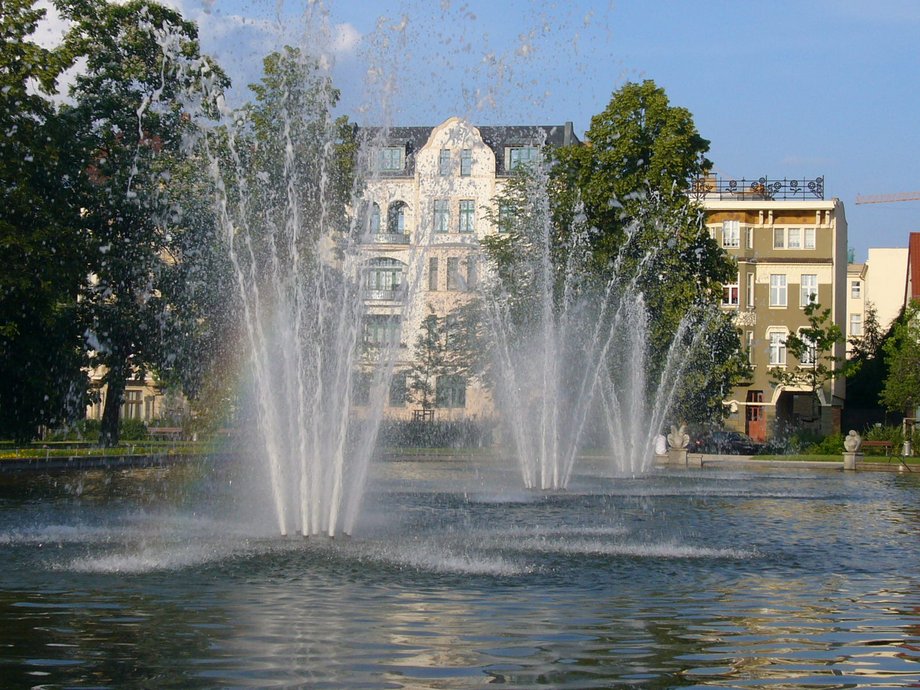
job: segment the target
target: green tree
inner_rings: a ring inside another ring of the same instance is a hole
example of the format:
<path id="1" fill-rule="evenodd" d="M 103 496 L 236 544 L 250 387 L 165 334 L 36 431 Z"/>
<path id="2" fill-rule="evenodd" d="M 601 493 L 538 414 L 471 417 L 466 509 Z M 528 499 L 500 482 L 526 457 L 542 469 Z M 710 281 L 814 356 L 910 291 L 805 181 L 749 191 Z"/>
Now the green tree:
<path id="1" fill-rule="evenodd" d="M 358 148 L 354 128 L 344 116 L 336 118 L 331 114 L 341 94 L 320 70 L 316 59 L 293 47 L 286 47 L 265 57 L 261 81 L 248 85 L 255 99 L 234 114 L 235 124 L 228 133 L 229 140 L 215 144 L 222 155 L 223 182 L 232 207 L 232 215 L 246 225 L 246 232 L 241 234 L 251 245 L 257 266 L 270 267 L 274 260 L 291 261 L 288 251 L 314 251 L 321 233 L 344 238 L 350 222 L 349 206 L 355 192 L 355 168 Z M 287 241 L 293 235 L 297 242 Z"/>
<path id="2" fill-rule="evenodd" d="M 6 0 L 0 14 L 0 130 L 0 261 L 4 268 L 0 275 L 0 435 L 23 441 L 33 438 L 41 425 L 55 426 L 85 415 L 88 382 L 83 367 L 82 327 L 76 309 L 77 294 L 85 278 L 84 237 L 80 230 L 79 208 L 71 194 L 76 166 L 69 132 L 48 96 L 55 92 L 55 82 L 65 62 L 57 52 L 43 49 L 31 40 L 39 20 L 46 13 L 30 0 Z"/>
<path id="3" fill-rule="evenodd" d="M 837 347 L 846 341 L 839 326 L 831 320 L 831 308 L 822 309 L 820 304 L 813 301 L 803 309 L 810 325 L 788 336 L 785 342 L 787 352 L 798 361 L 795 366 L 775 367 L 770 370 L 771 378 L 775 384 L 794 388 L 805 388 L 810 391 L 813 404 L 814 418 L 820 408 L 819 392 L 835 379 L 855 372 L 858 364 L 834 353 Z"/>
<path id="4" fill-rule="evenodd" d="M 695 180 L 712 166 L 706 155 L 710 143 L 699 134 L 688 109 L 671 105 L 665 91 L 649 79 L 640 84 L 628 83 L 614 93 L 606 109 L 593 118 L 583 146 L 566 147 L 554 152 L 550 184 L 554 224 L 564 227 L 587 227 L 582 233 L 591 256 L 584 264 L 602 282 L 614 275 L 624 288 L 641 292 L 649 318 L 649 359 L 653 382 L 665 362 L 681 323 L 689 317 L 695 323 L 686 331 L 694 348 L 720 352 L 705 377 L 688 376 L 678 392 L 674 410 L 685 421 L 704 423 L 723 414 L 722 397 L 746 372 L 738 332 L 725 319 L 713 317 L 721 300 L 722 284 L 735 280 L 738 266 L 708 234 L 704 214 L 689 193 Z"/>
<path id="5" fill-rule="evenodd" d="M 880 354 L 885 335 L 878 320 L 877 309 L 871 301 L 867 301 L 864 315 L 863 332 L 861 336 L 850 337 L 853 358 L 860 361 L 870 361 L 874 359 Z"/>
<path id="6" fill-rule="evenodd" d="M 914 411 L 920 404 L 920 301 L 912 300 L 899 317 L 892 329 L 892 333 L 883 346 L 889 370 L 879 400 L 887 409 L 912 416 Z"/>
<path id="7" fill-rule="evenodd" d="M 413 347 L 413 359 L 407 374 L 409 398 L 424 410 L 435 409 L 438 405 L 436 386 L 438 379 L 452 377 L 468 380 L 474 375 L 479 360 L 472 354 L 479 344 L 479 335 L 470 335 L 468 318 L 480 319 L 476 314 L 479 305 L 461 305 L 440 318 L 432 309 L 422 322 Z"/>
<path id="8" fill-rule="evenodd" d="M 557 198 L 557 214 L 572 213 L 573 190 L 582 204 L 588 225 L 598 229 L 593 239 L 595 257 L 599 266 L 604 267 L 618 255 L 630 225 L 648 214 L 646 199 L 652 194 L 656 199 L 655 213 L 661 215 L 665 208 L 684 209 L 690 204 L 689 192 L 693 180 L 707 172 L 712 163 L 705 157 L 710 143 L 701 137 L 687 109 L 671 105 L 665 91 L 650 79 L 640 83 L 628 83 L 615 92 L 605 110 L 593 117 L 584 144 L 559 149 L 555 155 L 559 164 L 553 173 L 566 181 L 559 189 L 568 191 L 561 200 Z M 671 228 L 675 235 L 680 235 L 684 227 Z"/>
<path id="9" fill-rule="evenodd" d="M 444 336 L 441 320 L 432 310 L 423 320 L 413 348 L 413 360 L 407 372 L 407 382 L 410 399 L 426 411 L 436 408 L 435 387 L 438 376 L 444 375 L 446 364 Z"/>
<path id="10" fill-rule="evenodd" d="M 646 380 L 653 386 L 666 366 L 677 333 L 682 333 L 680 346 L 701 352 L 719 352 L 704 376 L 688 376 L 677 392 L 674 408 L 686 421 L 703 422 L 723 414 L 722 397 L 746 370 L 738 334 L 727 317 L 716 318 L 724 284 L 738 276 L 735 263 L 708 234 L 703 213 L 688 194 L 694 179 L 709 169 L 708 142 L 700 136 L 687 109 L 671 106 L 664 91 L 649 80 L 639 84 L 628 84 L 615 93 L 606 109 L 592 119 L 586 143 L 545 152 L 550 162 L 547 174 L 538 169 L 510 179 L 498 196 L 498 217 L 493 219 L 502 231 L 483 243 L 501 285 L 507 311 L 524 332 L 527 320 L 545 318 L 532 308 L 534 296 L 549 288 L 553 291 L 555 311 L 563 310 L 580 299 L 608 304 L 598 313 L 617 319 L 616 301 L 624 295 L 641 294 L 649 328 L 647 360 L 652 371 Z M 546 256 L 551 266 L 549 272 L 531 261 L 533 256 Z M 612 349 L 611 372 L 620 366 Z M 689 328 L 680 329 L 688 319 L 693 322 Z"/>
<path id="11" fill-rule="evenodd" d="M 84 58 L 85 65 L 70 92 L 74 103 L 63 112 L 74 133 L 74 145 L 85 161 L 77 186 L 83 214 L 82 223 L 91 238 L 90 270 L 94 277 L 80 302 L 87 315 L 94 364 L 105 367 L 106 394 L 99 441 L 108 445 L 118 441 L 119 417 L 127 379 L 143 376 L 146 369 L 160 357 L 163 318 L 169 309 L 159 285 L 169 256 L 182 203 L 172 179 L 173 170 L 184 160 L 197 131 L 197 120 L 215 115 L 214 99 L 228 82 L 219 69 L 199 51 L 196 27 L 172 10 L 149 0 L 133 0 L 122 5 L 99 0 L 61 0 L 58 7 L 72 23 L 63 43 L 70 59 Z"/>

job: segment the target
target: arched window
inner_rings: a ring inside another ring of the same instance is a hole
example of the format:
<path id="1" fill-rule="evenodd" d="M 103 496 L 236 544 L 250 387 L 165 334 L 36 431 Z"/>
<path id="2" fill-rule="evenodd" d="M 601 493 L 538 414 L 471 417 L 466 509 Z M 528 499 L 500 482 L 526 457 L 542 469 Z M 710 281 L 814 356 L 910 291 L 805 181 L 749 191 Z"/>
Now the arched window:
<path id="1" fill-rule="evenodd" d="M 407 206 L 405 202 L 399 201 L 389 204 L 387 215 L 387 232 L 391 234 L 405 234 L 405 218 Z"/>
<path id="2" fill-rule="evenodd" d="M 368 261 L 366 266 L 366 289 L 373 291 L 395 292 L 401 288 L 403 281 L 403 276 L 406 265 L 398 260 L 386 257 L 379 257 Z"/>
<path id="3" fill-rule="evenodd" d="M 377 203 L 373 203 L 370 210 L 369 223 L 368 231 L 372 234 L 378 234 L 381 229 L 381 214 L 379 205 Z"/>

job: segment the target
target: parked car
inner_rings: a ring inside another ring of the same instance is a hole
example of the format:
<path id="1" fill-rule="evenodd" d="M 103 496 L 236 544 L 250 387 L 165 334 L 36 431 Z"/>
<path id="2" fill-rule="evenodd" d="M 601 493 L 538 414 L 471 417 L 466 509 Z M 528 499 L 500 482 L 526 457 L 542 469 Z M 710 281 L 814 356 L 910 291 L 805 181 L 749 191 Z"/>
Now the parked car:
<path id="1" fill-rule="evenodd" d="M 691 439 L 690 448 L 691 452 L 726 454 L 754 455 L 763 452 L 764 446 L 745 434 L 737 431 L 720 430 L 703 434 L 699 438 Z"/>

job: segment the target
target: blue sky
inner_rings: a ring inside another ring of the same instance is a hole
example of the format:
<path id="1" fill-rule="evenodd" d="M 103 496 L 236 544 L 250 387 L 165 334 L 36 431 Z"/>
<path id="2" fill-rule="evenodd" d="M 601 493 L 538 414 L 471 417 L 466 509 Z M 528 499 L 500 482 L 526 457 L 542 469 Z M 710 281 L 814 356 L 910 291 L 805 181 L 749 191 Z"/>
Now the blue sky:
<path id="1" fill-rule="evenodd" d="M 235 80 L 237 101 L 246 97 L 245 84 L 258 78 L 263 54 L 288 40 L 321 49 L 329 58 L 334 81 L 342 91 L 341 110 L 360 124 L 378 121 L 384 114 L 392 124 L 435 124 L 457 113 L 478 124 L 557 123 L 572 120 L 580 136 L 625 81 L 651 78 L 665 88 L 673 104 L 689 108 L 702 135 L 711 141 L 710 159 L 725 177 L 825 178 L 826 195 L 843 200 L 849 221 L 850 243 L 860 261 L 869 246 L 906 246 L 908 232 L 920 229 L 920 201 L 855 206 L 856 195 L 920 190 L 920 92 L 920 3 L 913 0 L 810 0 L 761 2 L 606 0 L 402 0 L 264 0 L 167 0 L 199 23 L 204 49 L 214 55 Z M 317 16 L 327 25 L 326 39 L 317 39 Z"/>

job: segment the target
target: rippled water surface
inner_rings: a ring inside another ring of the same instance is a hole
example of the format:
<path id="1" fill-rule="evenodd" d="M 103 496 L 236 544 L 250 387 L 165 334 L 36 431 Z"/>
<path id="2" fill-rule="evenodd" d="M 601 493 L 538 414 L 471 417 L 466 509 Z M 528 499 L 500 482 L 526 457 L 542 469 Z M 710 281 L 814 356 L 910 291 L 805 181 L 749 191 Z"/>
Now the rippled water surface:
<path id="1" fill-rule="evenodd" d="M 379 465 L 357 534 L 338 540 L 275 537 L 258 514 L 245 518 L 231 504 L 228 474 L 213 465 L 106 473 L 0 476 L 0 686 L 459 688 L 487 685 L 573 687 L 891 687 L 920 685 L 920 475 L 804 470 L 658 472 L 640 479 L 609 479 L 587 470 L 563 493 L 531 493 L 518 488 L 515 476 L 483 461 L 456 460 L 449 462 L 392 462 Z"/>

